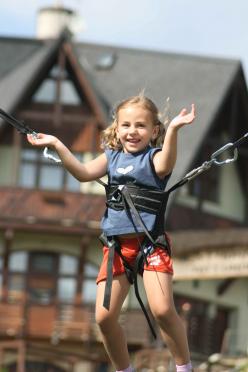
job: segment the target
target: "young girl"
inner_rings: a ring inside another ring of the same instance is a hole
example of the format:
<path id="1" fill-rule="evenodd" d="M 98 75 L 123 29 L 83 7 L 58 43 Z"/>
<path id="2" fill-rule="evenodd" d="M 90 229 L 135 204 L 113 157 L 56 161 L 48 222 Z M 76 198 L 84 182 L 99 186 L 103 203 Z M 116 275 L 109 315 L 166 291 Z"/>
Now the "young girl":
<path id="1" fill-rule="evenodd" d="M 160 122 L 158 109 L 151 100 L 143 95 L 128 98 L 117 106 L 113 123 L 104 131 L 103 136 L 104 153 L 93 160 L 83 164 L 78 161 L 64 144 L 53 136 L 39 133 L 36 139 L 28 134 L 28 141 L 35 146 L 48 146 L 56 151 L 66 169 L 81 182 L 96 180 L 108 174 L 108 183 L 112 185 L 136 185 L 150 188 L 154 190 L 164 190 L 169 177 L 176 162 L 178 130 L 185 125 L 192 123 L 195 117 L 195 109 L 193 103 L 189 113 L 185 108 L 171 121 L 165 134 L 164 125 Z M 140 243 L 146 237 L 141 225 L 135 223 L 126 209 L 114 208 L 110 204 L 106 210 L 102 222 L 102 228 L 107 238 L 112 237 L 117 238 L 120 245 L 121 255 L 114 251 L 112 274 L 113 278 L 109 307 L 103 306 L 107 274 L 107 263 L 110 250 L 106 245 L 103 249 L 103 260 L 97 280 L 96 321 L 99 326 L 105 348 L 116 371 L 129 372 L 133 371 L 130 362 L 127 345 L 124 333 L 118 321 L 122 305 L 128 293 L 130 286 L 125 270 L 125 262 L 132 266 L 140 250 Z M 172 287 L 172 261 L 167 251 L 158 246 L 146 258 L 143 270 L 143 280 L 148 302 L 152 313 L 161 331 L 162 337 L 169 348 L 174 358 L 177 372 L 192 372 L 186 332 L 181 320 L 177 313 L 174 305 Z M 140 215 L 148 232 L 153 231 L 156 218 L 154 214 L 147 211 L 141 211 Z"/>

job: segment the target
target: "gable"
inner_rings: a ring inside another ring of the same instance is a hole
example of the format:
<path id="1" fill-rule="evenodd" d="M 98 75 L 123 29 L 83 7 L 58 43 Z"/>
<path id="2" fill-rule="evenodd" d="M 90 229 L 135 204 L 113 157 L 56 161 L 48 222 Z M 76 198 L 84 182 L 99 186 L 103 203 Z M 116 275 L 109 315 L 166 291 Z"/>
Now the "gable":
<path id="1" fill-rule="evenodd" d="M 45 132 L 56 135 L 75 151 L 94 151 L 98 150 L 100 141 L 99 130 L 104 124 L 106 119 L 94 93 L 81 68 L 77 65 L 77 61 L 69 45 L 62 38 L 61 41 L 51 47 L 45 58 L 41 58 L 41 53 L 44 52 L 42 47 L 33 57 L 32 62 L 34 66 L 34 59 L 40 58 L 39 64 L 35 64 L 36 70 L 32 75 L 25 73 L 29 78 L 18 87 L 16 93 L 10 102 L 10 95 L 6 97 L 6 102 L 2 102 L 2 106 L 7 111 L 11 111 L 11 106 L 16 110 L 15 114 L 19 119 L 23 120 L 28 124 L 36 131 Z M 12 83 L 14 79 L 22 79 L 21 74 L 21 68 L 24 70 L 31 63 L 30 59 L 26 59 L 24 66 L 21 66 L 5 76 L 0 83 L 0 97 L 1 91 L 8 82 L 10 85 L 10 91 L 17 85 Z M 83 139 L 81 143 L 76 139 L 79 137 Z M 9 132 L 13 128 L 8 128 Z"/>

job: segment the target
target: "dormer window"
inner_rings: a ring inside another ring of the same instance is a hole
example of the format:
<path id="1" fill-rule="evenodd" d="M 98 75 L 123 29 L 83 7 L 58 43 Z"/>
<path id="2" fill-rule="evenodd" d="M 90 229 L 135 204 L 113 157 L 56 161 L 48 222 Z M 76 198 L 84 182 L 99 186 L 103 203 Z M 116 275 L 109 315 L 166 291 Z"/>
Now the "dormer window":
<path id="1" fill-rule="evenodd" d="M 190 196 L 195 197 L 198 199 L 210 201 L 214 203 L 218 204 L 220 196 L 219 197 L 220 189 L 220 169 L 215 167 L 214 167 L 206 173 L 199 176 L 194 179 L 188 183 L 187 188 L 187 194 Z"/>

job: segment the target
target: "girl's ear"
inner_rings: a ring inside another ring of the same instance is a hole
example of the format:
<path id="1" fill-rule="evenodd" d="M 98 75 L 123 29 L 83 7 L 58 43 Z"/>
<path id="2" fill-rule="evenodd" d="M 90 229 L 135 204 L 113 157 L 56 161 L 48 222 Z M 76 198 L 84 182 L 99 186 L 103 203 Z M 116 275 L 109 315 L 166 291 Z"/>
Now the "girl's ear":
<path id="1" fill-rule="evenodd" d="M 157 138 L 159 133 L 159 125 L 155 125 L 153 129 L 152 138 L 153 140 Z"/>

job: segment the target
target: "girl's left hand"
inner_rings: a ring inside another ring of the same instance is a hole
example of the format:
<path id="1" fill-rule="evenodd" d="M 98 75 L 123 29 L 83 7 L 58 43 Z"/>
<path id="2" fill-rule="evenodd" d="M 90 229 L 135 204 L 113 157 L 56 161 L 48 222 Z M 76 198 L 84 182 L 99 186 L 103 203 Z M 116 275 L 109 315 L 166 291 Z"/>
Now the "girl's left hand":
<path id="1" fill-rule="evenodd" d="M 191 106 L 191 111 L 189 112 L 188 113 L 186 108 L 183 108 L 177 116 L 170 122 L 169 127 L 170 128 L 174 128 L 178 129 L 185 125 L 190 124 L 192 123 L 195 118 L 195 106 L 193 103 Z"/>

